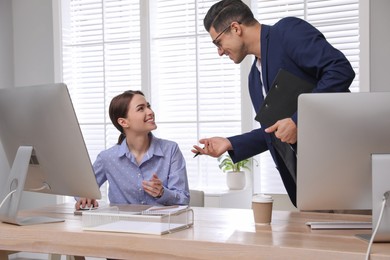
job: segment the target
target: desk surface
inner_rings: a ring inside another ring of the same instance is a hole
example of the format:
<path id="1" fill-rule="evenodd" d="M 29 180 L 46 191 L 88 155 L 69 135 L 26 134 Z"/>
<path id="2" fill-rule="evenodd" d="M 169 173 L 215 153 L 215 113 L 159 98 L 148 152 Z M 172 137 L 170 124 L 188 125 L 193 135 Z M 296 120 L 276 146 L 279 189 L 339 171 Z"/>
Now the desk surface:
<path id="1" fill-rule="evenodd" d="M 73 204 L 64 204 L 33 211 L 23 212 L 29 215 L 41 215 L 66 218 L 66 222 L 26 226 L 16 226 L 0 222 L 0 250 L 48 253 L 68 255 L 80 255 L 107 258 L 129 259 L 133 257 L 137 259 L 142 257 L 156 259 L 273 259 L 364 259 L 368 243 L 354 236 L 356 234 L 371 233 L 371 230 L 312 230 L 304 224 L 308 221 L 350 220 L 361 221 L 370 221 L 372 216 L 274 211 L 271 225 L 258 226 L 254 224 L 252 209 L 200 208 L 193 208 L 195 215 L 193 228 L 162 236 L 120 233 L 82 231 L 81 216 L 73 215 Z M 373 245 L 371 259 L 390 259 L 390 243 L 381 243 Z"/>

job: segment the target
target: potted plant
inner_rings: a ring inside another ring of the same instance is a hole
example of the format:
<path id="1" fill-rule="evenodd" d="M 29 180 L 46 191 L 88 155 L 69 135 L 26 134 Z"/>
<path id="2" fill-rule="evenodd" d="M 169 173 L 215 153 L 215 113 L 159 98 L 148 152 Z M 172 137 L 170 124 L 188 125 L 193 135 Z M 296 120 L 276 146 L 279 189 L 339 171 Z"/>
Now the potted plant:
<path id="1" fill-rule="evenodd" d="M 236 163 L 233 162 L 231 158 L 228 154 L 222 154 L 218 159 L 219 163 L 219 167 L 222 171 L 227 173 L 227 186 L 232 190 L 237 190 L 245 188 L 246 182 L 246 177 L 244 169 L 250 170 L 249 166 L 251 161 L 248 159 L 243 160 Z"/>

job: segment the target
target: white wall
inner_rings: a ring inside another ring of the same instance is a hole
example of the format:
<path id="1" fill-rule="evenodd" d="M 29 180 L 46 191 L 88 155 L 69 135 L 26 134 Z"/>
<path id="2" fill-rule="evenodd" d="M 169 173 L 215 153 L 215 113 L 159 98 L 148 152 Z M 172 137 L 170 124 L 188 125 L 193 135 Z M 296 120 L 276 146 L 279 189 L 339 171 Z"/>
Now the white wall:
<path id="1" fill-rule="evenodd" d="M 370 91 L 390 91 L 389 73 L 390 51 L 389 45 L 390 39 L 390 18 L 389 14 L 390 8 L 390 0 L 371 0 L 369 9 L 370 9 L 370 47 Z"/>
<path id="2" fill-rule="evenodd" d="M 52 0 L 35 0 L 31 1 L 21 0 L 13 0 L 12 2 L 14 55 L 14 80 L 15 86 L 24 86 L 48 83 L 54 83 L 54 63 L 53 40 Z M 56 196 L 29 192 L 25 192 L 22 197 L 21 208 L 34 208 L 52 204 L 57 202 Z"/>
<path id="3" fill-rule="evenodd" d="M 52 4 L 52 0 L 35 0 L 31 1 L 21 0 L 0 0 L 0 88 L 33 85 L 44 83 L 50 83 L 54 82 L 54 65 Z M 22 199 L 21 208 L 34 208 L 56 203 L 56 196 L 36 193 L 25 193 Z M 9 166 L 6 160 L 0 143 L 0 174 L 8 174 L 9 170 Z"/>
<path id="4" fill-rule="evenodd" d="M 13 65 L 13 45 L 12 22 L 12 0 L 1 0 L 0 3 L 0 88 L 5 88 L 14 85 L 13 78 L 14 80 Z"/>
<path id="5" fill-rule="evenodd" d="M 390 16 L 387 14 L 390 9 L 390 1 L 386 0 L 360 0 L 360 40 L 361 44 L 360 59 L 360 87 L 362 91 L 369 91 L 373 92 L 386 91 L 390 91 L 390 84 L 388 78 L 388 64 L 390 60 L 390 49 L 388 45 L 390 38 L 390 30 L 388 29 L 390 25 Z"/>
<path id="6" fill-rule="evenodd" d="M 32 85 L 44 83 L 54 83 L 54 63 L 53 40 L 52 0 L 35 0 L 31 1 L 19 0 L 13 0 L 13 30 L 14 44 L 15 86 L 19 86 Z"/>
<path id="7" fill-rule="evenodd" d="M 14 86 L 13 59 L 13 44 L 12 21 L 12 0 L 1 0 L 0 3 L 0 88 L 5 88 Z M 5 175 L 9 170 L 8 164 L 5 159 L 5 155 L 2 147 L 0 142 L 0 175 Z"/>

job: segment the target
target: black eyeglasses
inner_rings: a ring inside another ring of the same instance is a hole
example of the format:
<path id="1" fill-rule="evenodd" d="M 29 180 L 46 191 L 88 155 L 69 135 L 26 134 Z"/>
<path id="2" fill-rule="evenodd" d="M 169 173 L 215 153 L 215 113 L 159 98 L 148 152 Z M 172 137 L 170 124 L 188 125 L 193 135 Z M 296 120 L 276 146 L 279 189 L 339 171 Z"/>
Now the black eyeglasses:
<path id="1" fill-rule="evenodd" d="M 229 25 L 226 28 L 220 32 L 212 42 L 214 44 L 219 48 L 221 47 L 220 43 L 216 41 L 223 35 L 221 34 L 223 34 L 230 28 L 233 22 Z M 242 23 L 238 21 L 237 23 L 240 24 Z"/>
<path id="2" fill-rule="evenodd" d="M 212 42 L 214 44 L 219 48 L 220 47 L 220 43 L 216 41 L 221 37 L 222 33 L 223 34 L 231 27 L 231 23 L 230 25 L 228 25 L 225 29 L 220 32 Z"/>

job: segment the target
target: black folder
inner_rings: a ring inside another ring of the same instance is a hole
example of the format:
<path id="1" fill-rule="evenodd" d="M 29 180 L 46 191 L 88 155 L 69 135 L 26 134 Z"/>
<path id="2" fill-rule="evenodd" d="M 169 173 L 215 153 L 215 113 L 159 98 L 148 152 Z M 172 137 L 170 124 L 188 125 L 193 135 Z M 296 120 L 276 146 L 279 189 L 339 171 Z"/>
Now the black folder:
<path id="1" fill-rule="evenodd" d="M 278 120 L 291 117 L 297 110 L 298 96 L 303 93 L 310 93 L 314 89 L 315 85 L 302 79 L 287 71 L 283 69 L 280 69 L 276 76 L 271 88 L 258 112 L 255 119 L 261 124 L 262 128 L 266 128 L 276 123 Z"/>
<path id="2" fill-rule="evenodd" d="M 273 83 L 271 88 L 266 97 L 255 118 L 255 120 L 259 121 L 262 128 L 266 128 L 275 124 L 278 120 L 291 117 L 297 110 L 298 104 L 298 96 L 303 93 L 310 93 L 314 89 L 315 85 L 302 79 L 283 69 L 280 69 Z M 281 157 L 290 173 L 292 179 L 296 184 L 296 145 L 292 145 L 283 142 L 272 133 L 271 138 L 273 146 L 280 156 Z"/>

